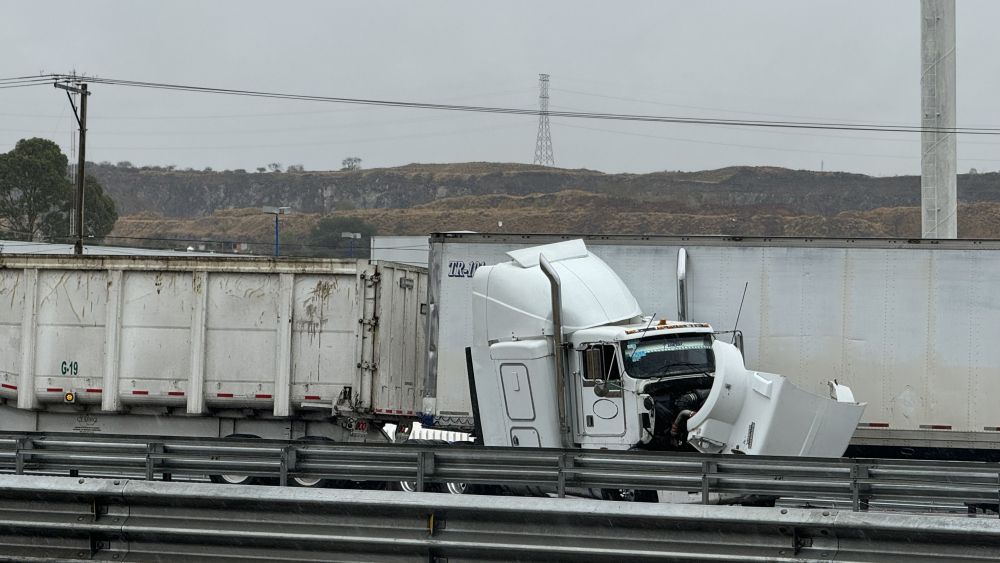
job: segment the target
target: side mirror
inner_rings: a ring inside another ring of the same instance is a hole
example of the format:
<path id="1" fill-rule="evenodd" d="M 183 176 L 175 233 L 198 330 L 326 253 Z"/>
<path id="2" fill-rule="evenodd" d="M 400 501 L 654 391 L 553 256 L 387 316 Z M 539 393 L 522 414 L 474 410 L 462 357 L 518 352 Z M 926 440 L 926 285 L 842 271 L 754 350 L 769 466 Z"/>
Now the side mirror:
<path id="1" fill-rule="evenodd" d="M 603 397 L 607 396 L 608 392 L 608 387 L 606 382 L 598 380 L 594 387 L 594 391 L 595 395 L 599 397 Z"/>

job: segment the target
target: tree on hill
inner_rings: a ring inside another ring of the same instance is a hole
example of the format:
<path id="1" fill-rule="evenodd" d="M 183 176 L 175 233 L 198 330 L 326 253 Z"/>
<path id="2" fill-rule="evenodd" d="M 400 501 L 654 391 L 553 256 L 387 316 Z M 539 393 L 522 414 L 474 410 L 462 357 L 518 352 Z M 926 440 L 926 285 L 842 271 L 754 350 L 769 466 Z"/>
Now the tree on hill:
<path id="1" fill-rule="evenodd" d="M 46 139 L 34 138 L 19 141 L 13 150 L 0 156 L 0 226 L 5 236 L 25 240 L 60 239 L 71 235 L 69 226 L 74 197 L 73 185 L 67 177 L 67 158 L 55 143 Z M 102 238 L 110 232 L 117 218 L 116 204 L 103 190 L 95 177 L 89 175 L 85 180 L 85 235 Z"/>
<path id="2" fill-rule="evenodd" d="M 358 157 L 349 157 L 342 160 L 342 171 L 354 171 L 361 170 L 361 165 L 362 159 Z"/>

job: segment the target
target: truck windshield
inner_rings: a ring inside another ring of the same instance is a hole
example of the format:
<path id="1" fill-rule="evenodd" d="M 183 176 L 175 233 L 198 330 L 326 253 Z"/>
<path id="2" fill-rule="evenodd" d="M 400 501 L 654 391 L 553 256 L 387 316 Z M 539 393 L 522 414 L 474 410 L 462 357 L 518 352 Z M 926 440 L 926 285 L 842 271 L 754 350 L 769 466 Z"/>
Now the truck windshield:
<path id="1" fill-rule="evenodd" d="M 625 371 L 629 376 L 641 379 L 678 375 L 701 373 L 713 374 L 715 369 L 714 356 L 712 349 L 712 336 L 708 334 L 687 335 L 679 334 L 665 334 L 624 342 L 623 359 Z"/>

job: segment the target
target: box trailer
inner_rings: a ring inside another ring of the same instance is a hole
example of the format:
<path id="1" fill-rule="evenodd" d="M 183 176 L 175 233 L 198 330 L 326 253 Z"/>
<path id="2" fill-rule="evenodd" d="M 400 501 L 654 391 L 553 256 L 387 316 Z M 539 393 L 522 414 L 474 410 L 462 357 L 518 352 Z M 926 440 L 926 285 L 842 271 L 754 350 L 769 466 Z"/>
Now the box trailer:
<path id="1" fill-rule="evenodd" d="M 508 261 L 507 251 L 578 238 L 613 269 L 633 292 L 643 311 L 672 318 L 683 317 L 709 323 L 718 330 L 742 330 L 747 367 L 783 374 L 799 387 L 822 394 L 829 379 L 848 385 L 868 407 L 852 442 L 858 452 L 886 455 L 923 449 L 956 451 L 971 450 L 973 456 L 994 455 L 1000 448 L 1000 415 L 992 399 L 1000 394 L 1000 300 L 993 288 L 1000 275 L 1000 241 L 722 237 L 504 235 L 449 233 L 431 235 L 427 371 L 422 419 L 427 426 L 467 430 L 474 426 L 465 349 L 472 345 L 472 277 L 479 267 Z"/>
<path id="2" fill-rule="evenodd" d="M 421 397 L 425 355 L 426 270 L 405 265 L 352 260 L 195 257 L 1 255 L 0 266 L 0 429 L 9 430 L 192 436 L 254 436 L 264 438 L 315 438 L 358 441 L 382 439 L 380 424 L 413 419 Z"/>

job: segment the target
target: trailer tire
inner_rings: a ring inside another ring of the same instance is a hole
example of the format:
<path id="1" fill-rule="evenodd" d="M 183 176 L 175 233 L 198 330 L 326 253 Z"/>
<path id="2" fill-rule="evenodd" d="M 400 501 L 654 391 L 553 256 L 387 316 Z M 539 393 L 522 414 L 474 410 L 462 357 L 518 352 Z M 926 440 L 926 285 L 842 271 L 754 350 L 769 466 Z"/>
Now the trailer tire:
<path id="1" fill-rule="evenodd" d="M 252 476 L 235 474 L 217 474 L 215 475 L 209 475 L 209 479 L 214 483 L 220 484 L 241 485 L 256 485 L 261 483 L 261 479 Z M 247 434 L 233 434 L 223 438 L 226 440 L 257 440 L 261 437 Z M 211 459 L 219 459 L 214 457 Z"/>
<path id="2" fill-rule="evenodd" d="M 325 478 L 291 477 L 288 482 L 293 486 L 303 488 L 351 488 L 354 484 L 349 481 Z M 337 442 L 329 437 L 321 436 L 306 436 L 298 439 L 300 441 L 315 444 L 334 444 Z"/>

